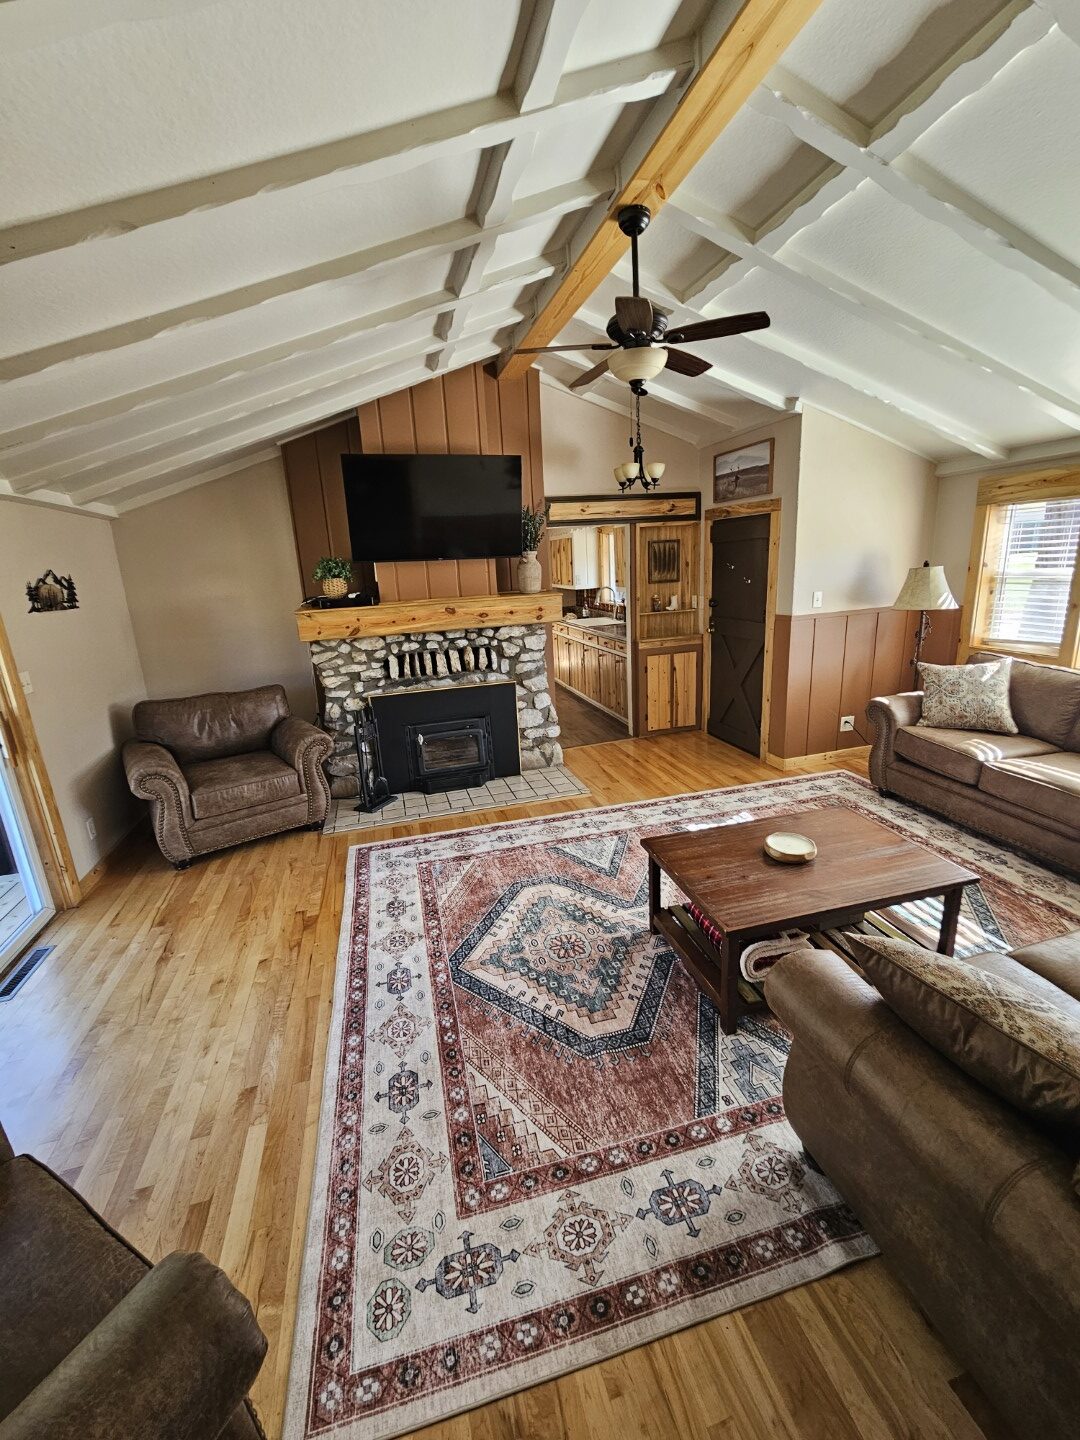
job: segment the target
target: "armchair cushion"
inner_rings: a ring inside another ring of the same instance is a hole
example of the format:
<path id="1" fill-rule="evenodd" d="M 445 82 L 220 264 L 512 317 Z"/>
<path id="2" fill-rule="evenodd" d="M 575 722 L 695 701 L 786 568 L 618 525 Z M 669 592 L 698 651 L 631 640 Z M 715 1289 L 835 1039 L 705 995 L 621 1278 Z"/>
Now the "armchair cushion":
<path id="1" fill-rule="evenodd" d="M 275 726 L 289 714 L 285 692 L 281 685 L 270 685 L 240 692 L 218 692 L 176 699 L 141 701 L 132 711 L 136 738 L 165 746 L 181 764 L 270 749 L 270 738 Z"/>
<path id="2" fill-rule="evenodd" d="M 301 796 L 300 779 L 297 770 L 269 750 L 189 763 L 183 769 L 190 790 L 192 811 L 196 819 L 214 818 Z"/>

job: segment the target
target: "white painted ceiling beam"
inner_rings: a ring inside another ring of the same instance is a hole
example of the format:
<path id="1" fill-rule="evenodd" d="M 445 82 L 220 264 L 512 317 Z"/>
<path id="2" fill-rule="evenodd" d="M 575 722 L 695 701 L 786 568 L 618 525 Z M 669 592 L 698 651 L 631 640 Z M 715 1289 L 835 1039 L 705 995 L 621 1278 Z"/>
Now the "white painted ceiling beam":
<path id="1" fill-rule="evenodd" d="M 952 445 L 958 445 L 990 458 L 999 458 L 1005 451 L 987 436 L 927 405 L 916 397 L 898 392 L 829 355 L 808 349 L 783 337 L 775 326 L 765 330 L 749 332 L 737 338 L 758 348 L 769 350 L 794 362 L 810 372 L 827 378 L 839 387 L 841 400 L 845 391 L 871 398 L 921 425 Z M 643 292 L 659 295 L 662 303 L 674 302 L 671 327 L 689 320 L 693 312 L 681 314 L 679 300 L 656 277 L 642 273 L 641 284 Z"/>
<path id="2" fill-rule="evenodd" d="M 115 518 L 119 512 L 114 506 L 100 502 L 83 505 L 77 503 L 68 495 L 62 492 L 43 489 L 36 492 L 31 496 L 23 496 L 18 494 L 7 480 L 0 476 L 0 517 L 2 517 L 2 502 L 4 498 L 40 504 L 50 507 L 97 515 L 106 518 Z"/>
<path id="3" fill-rule="evenodd" d="M 874 150 L 868 131 L 850 116 L 837 119 L 837 108 L 794 78 L 774 68 L 767 86 L 759 87 L 749 102 L 756 111 L 785 125 L 794 136 L 861 178 L 872 182 L 897 201 L 944 227 L 984 254 L 1040 285 L 1058 298 L 1080 311 L 1080 268 L 923 165 L 906 153 L 895 159 L 885 159 Z"/>
<path id="4" fill-rule="evenodd" d="M 444 289 L 348 320 L 327 330 L 316 331 L 193 372 L 22 426 L 0 436 L 0 470 L 29 456 L 61 455 L 70 463 L 89 453 L 80 446 L 96 449 L 114 435 L 145 437 L 181 414 L 198 424 L 239 385 L 262 372 L 271 377 L 280 363 L 306 355 L 322 359 L 348 343 L 380 335 L 388 349 L 399 326 L 414 321 L 434 321 L 456 298 Z M 553 256 L 542 257 L 492 272 L 478 297 L 488 298 L 502 291 L 518 291 L 554 273 Z"/>
<path id="5" fill-rule="evenodd" d="M 455 220 L 360 251 L 234 289 L 30 351 L 0 359 L 0 382 L 18 378 L 76 358 L 136 344 L 172 329 L 224 316 L 313 286 L 335 282 L 402 259 L 450 255 L 481 237 L 492 238 L 588 207 L 610 194 L 612 183 L 610 176 L 593 176 L 515 202 L 509 220 L 491 230 L 483 232 L 473 219 Z"/>
<path id="6" fill-rule="evenodd" d="M 775 254 L 773 234 L 767 230 L 765 242 L 758 243 L 744 226 L 687 193 L 684 185 L 666 208 L 668 214 L 688 230 L 725 249 L 744 263 L 735 276 L 730 256 L 682 296 L 694 308 L 708 310 L 713 300 L 703 301 L 701 296 L 714 296 L 755 267 L 777 274 L 814 297 L 839 307 L 936 356 L 963 361 L 1024 391 L 1052 419 L 1073 427 L 1080 427 L 1080 399 L 1061 392 L 990 354 L 835 273 L 806 256 L 793 252 Z"/>
<path id="7" fill-rule="evenodd" d="M 1048 14 L 1064 35 L 1080 47 L 1080 0 L 1035 0 L 1036 4 Z"/>
<path id="8" fill-rule="evenodd" d="M 76 210 L 39 217 L 0 229 L 0 262 L 8 263 L 80 243 L 126 234 L 135 229 L 226 204 L 240 202 L 264 192 L 318 183 L 370 183 L 434 161 L 493 147 L 550 126 L 586 123 L 600 111 L 662 96 L 688 72 L 693 60 L 693 43 L 679 40 L 654 51 L 571 73 L 561 80 L 550 104 L 520 110 L 511 96 L 504 94 L 241 167 L 161 187 Z"/>
<path id="9" fill-rule="evenodd" d="M 519 113 L 525 114 L 551 105 L 555 101 L 574 38 L 589 0 L 536 0 L 524 39 L 512 91 Z M 484 231 L 505 223 L 511 214 L 517 189 L 534 154 L 536 132 L 526 132 L 485 151 L 481 166 L 475 218 Z M 473 308 L 470 297 L 479 291 L 495 250 L 494 240 L 483 240 L 456 260 L 450 283 L 460 300 L 440 321 L 439 332 L 448 344 L 442 354 L 429 358 L 429 367 L 436 372 L 450 365 Z"/>
<path id="10" fill-rule="evenodd" d="M 65 488 L 80 503 L 117 494 L 137 481 L 150 480 L 189 464 L 207 461 L 258 441 L 274 438 L 311 421 L 321 420 L 345 408 L 352 409 L 368 399 L 404 388 L 428 376 L 423 360 L 441 343 L 433 337 L 402 348 L 391 356 L 384 354 L 358 366 L 349 376 L 304 395 L 259 408 L 255 414 L 187 436 L 179 442 L 155 446 L 131 455 L 120 463 L 87 470 Z M 478 339 L 474 358 L 493 356 L 498 349 L 489 339 Z"/>

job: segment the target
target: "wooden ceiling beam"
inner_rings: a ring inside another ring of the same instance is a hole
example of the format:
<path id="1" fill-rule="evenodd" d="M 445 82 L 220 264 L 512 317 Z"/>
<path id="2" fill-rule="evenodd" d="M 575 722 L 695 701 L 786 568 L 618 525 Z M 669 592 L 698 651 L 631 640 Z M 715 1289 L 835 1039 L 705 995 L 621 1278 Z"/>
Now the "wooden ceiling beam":
<path id="1" fill-rule="evenodd" d="M 544 297 L 535 319 L 517 335 L 510 351 L 499 359 L 499 372 L 511 378 L 521 375 L 533 361 L 530 356 L 519 354 L 520 348 L 547 345 L 602 282 L 630 244 L 617 225 L 615 215 L 624 205 L 645 204 L 655 214 L 720 134 L 817 9 L 822 0 L 746 0 L 711 48 L 680 97 L 674 99 L 655 133 L 643 132 L 640 155 L 626 156 L 626 176 L 605 216 L 589 235 L 577 238 L 570 267 Z M 727 7 L 716 7 L 726 17 Z"/>

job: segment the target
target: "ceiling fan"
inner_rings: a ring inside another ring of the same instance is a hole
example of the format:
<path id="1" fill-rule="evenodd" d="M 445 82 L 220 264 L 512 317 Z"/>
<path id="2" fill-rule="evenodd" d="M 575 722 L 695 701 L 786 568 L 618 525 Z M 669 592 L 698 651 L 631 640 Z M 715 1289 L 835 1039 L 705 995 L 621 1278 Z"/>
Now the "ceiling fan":
<path id="1" fill-rule="evenodd" d="M 594 383 L 606 371 L 629 384 L 635 395 L 646 395 L 645 382 L 654 378 L 666 367 L 679 374 L 695 377 L 709 370 L 711 362 L 677 347 L 683 344 L 725 337 L 768 327 L 771 322 L 766 312 L 754 312 L 697 322 L 668 331 L 669 311 L 639 295 L 638 238 L 651 222 L 651 211 L 643 204 L 622 207 L 616 217 L 620 230 L 631 239 L 632 295 L 615 297 L 615 313 L 605 328 L 611 343 L 564 345 L 522 349 L 519 353 L 534 354 L 580 350 L 613 352 L 571 383 L 572 390 Z"/>

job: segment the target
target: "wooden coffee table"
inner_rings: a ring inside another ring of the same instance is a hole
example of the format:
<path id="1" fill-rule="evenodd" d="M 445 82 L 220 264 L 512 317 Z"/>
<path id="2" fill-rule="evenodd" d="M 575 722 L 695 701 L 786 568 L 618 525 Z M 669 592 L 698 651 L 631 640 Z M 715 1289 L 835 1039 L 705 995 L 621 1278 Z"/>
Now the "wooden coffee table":
<path id="1" fill-rule="evenodd" d="M 748 1004 L 739 991 L 740 955 L 747 944 L 791 928 L 820 930 L 858 923 L 866 912 L 930 896 L 943 895 L 944 905 L 938 951 L 952 954 L 963 889 L 978 878 L 974 873 L 901 836 L 885 826 L 854 811 L 838 806 L 641 840 L 649 858 L 650 928 L 668 939 L 717 1008 L 723 1030 L 731 1033 Z M 769 859 L 761 848 L 766 835 L 776 831 L 794 831 L 811 837 L 818 846 L 818 857 L 806 865 L 788 865 Z M 663 871 L 722 931 L 721 945 L 713 946 L 682 909 L 661 907 L 660 878 Z"/>

